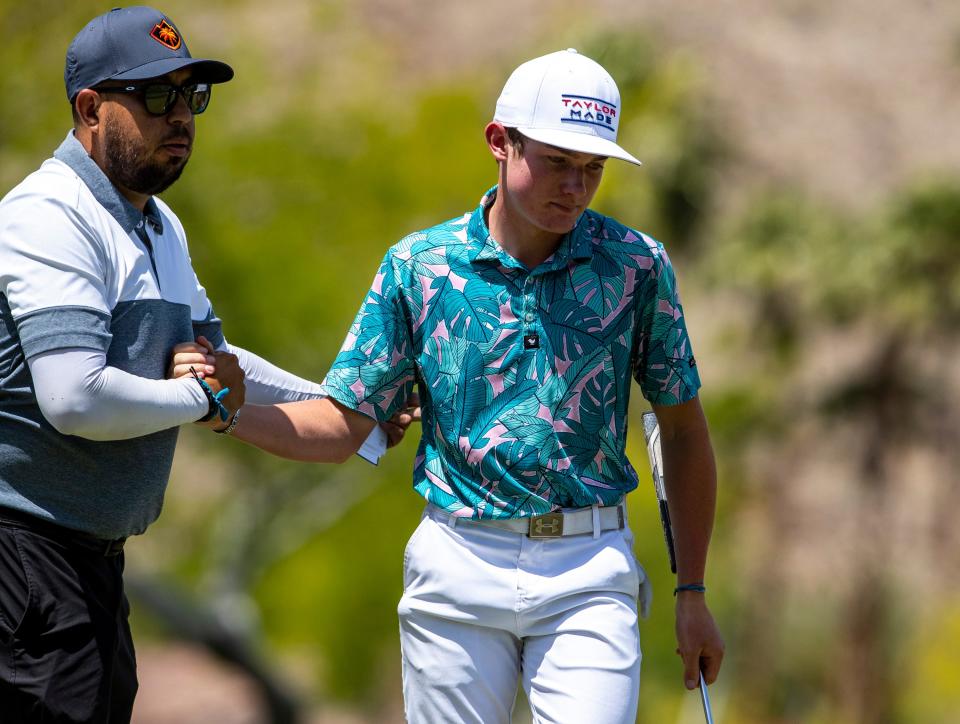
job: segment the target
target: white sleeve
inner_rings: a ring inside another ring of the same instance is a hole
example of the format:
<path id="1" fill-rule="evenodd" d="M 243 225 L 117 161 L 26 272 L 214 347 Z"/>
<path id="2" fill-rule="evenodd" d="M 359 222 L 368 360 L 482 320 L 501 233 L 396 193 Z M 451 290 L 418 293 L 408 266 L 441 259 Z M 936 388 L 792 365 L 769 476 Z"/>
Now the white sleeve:
<path id="1" fill-rule="evenodd" d="M 224 340 L 221 350 L 235 354 L 245 374 L 245 401 L 254 404 L 271 404 L 304 400 L 325 397 L 319 384 L 294 375 L 276 366 L 262 358 L 242 348 L 231 345 Z"/>
<path id="2" fill-rule="evenodd" d="M 90 349 L 71 348 L 48 351 L 28 359 L 38 405 L 47 421 L 60 433 L 100 441 L 130 439 L 198 420 L 208 412 L 209 404 L 200 387 L 191 376 L 172 380 L 153 380 L 139 377 L 107 365 L 104 352 Z"/>
<path id="3" fill-rule="evenodd" d="M 103 242 L 104 230 L 100 227 L 98 218 L 86 219 L 76 206 L 54 196 L 38 199 L 35 191 L 20 190 L 11 194 L 14 198 L 4 202 L 3 214 L 0 218 L 0 290 L 6 294 L 13 318 L 20 318 L 40 310 L 63 307 L 89 309 L 107 314 L 117 303 L 114 273 L 108 262 Z M 77 178 L 71 182 L 56 177 L 49 179 L 54 194 L 67 198 L 78 195 L 71 187 L 81 183 Z"/>

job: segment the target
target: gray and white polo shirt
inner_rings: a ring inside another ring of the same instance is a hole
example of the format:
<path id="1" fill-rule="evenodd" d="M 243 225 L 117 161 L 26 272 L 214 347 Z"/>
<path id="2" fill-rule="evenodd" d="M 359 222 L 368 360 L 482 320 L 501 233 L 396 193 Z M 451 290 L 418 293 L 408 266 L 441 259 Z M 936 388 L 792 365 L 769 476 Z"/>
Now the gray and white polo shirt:
<path id="1" fill-rule="evenodd" d="M 159 515 L 173 457 L 177 427 L 129 440 L 99 442 L 59 433 L 43 418 L 26 359 L 56 349 L 85 348 L 105 351 L 108 365 L 144 378 L 163 379 L 172 347 L 202 334 L 219 347 L 223 341 L 221 325 L 192 267 L 184 231 L 175 214 L 160 199 L 150 199 L 143 214 L 123 198 L 70 132 L 55 154 L 0 201 L 0 506 L 17 509 L 99 537 L 112 538 L 143 532 Z"/>

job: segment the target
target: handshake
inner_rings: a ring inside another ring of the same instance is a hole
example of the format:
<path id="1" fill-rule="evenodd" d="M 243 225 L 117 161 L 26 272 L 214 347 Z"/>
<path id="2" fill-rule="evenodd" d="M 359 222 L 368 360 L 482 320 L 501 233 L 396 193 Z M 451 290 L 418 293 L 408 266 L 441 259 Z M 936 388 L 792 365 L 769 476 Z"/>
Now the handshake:
<path id="1" fill-rule="evenodd" d="M 232 420 L 232 416 L 242 407 L 245 401 L 245 374 L 239 363 L 237 356 L 229 352 L 216 350 L 206 337 L 200 336 L 196 342 L 183 343 L 175 346 L 167 377 L 174 379 L 194 374 L 208 385 L 215 396 L 226 390 L 226 394 L 219 398 L 224 407 L 232 414 L 225 422 L 216 414 L 206 421 L 198 421 L 196 424 L 216 430 L 226 429 Z"/>
<path id="2" fill-rule="evenodd" d="M 282 457 L 312 462 L 342 462 L 356 452 L 377 423 L 372 418 L 344 406 L 331 398 L 321 398 L 265 405 L 251 404 L 244 411 L 241 425 L 237 413 L 244 404 L 246 396 L 246 375 L 236 354 L 216 350 L 207 338 L 200 336 L 196 341 L 175 345 L 166 376 L 171 379 L 194 375 L 205 383 L 226 409 L 226 419 L 216 414 L 195 424 L 220 432 L 236 432 L 236 436 L 245 442 Z M 402 440 L 408 427 L 422 416 L 417 395 L 410 395 L 406 406 L 389 420 L 378 424 L 386 434 L 388 447 L 392 447 Z"/>

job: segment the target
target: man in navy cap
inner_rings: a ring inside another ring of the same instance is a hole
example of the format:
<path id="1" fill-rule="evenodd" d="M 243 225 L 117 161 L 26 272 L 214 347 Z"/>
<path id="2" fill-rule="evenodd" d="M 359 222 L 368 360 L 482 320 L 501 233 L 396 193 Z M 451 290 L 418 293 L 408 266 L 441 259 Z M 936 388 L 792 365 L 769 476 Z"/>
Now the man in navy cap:
<path id="1" fill-rule="evenodd" d="M 143 532 L 159 515 L 180 424 L 196 421 L 223 434 L 234 431 L 244 399 L 265 404 L 319 397 L 320 388 L 226 342 L 211 303 L 193 271 L 182 225 L 168 206 L 155 197 L 180 177 L 192 152 L 196 116 L 208 108 L 213 85 L 231 80 L 234 71 L 222 62 L 192 57 L 179 30 L 167 16 L 146 6 L 111 10 L 88 23 L 68 48 L 64 78 L 75 124 L 55 154 L 0 201 L 0 720 L 14 722 L 128 722 L 138 682 L 122 580 L 124 539 Z M 199 337 L 211 351 L 197 360 L 196 374 L 170 380 L 172 350 Z M 402 425 L 387 427 L 393 442 L 402 434 Z"/>

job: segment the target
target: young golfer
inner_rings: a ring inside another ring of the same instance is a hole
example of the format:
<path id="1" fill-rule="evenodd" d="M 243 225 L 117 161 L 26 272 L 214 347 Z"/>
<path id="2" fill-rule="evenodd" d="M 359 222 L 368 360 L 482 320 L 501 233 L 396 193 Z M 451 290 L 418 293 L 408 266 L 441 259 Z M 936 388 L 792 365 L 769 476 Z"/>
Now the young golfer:
<path id="1" fill-rule="evenodd" d="M 349 432 L 360 422 L 385 421 L 404 409 L 418 384 L 424 428 L 414 468 L 414 489 L 427 500 L 423 518 L 408 544 L 404 559 L 404 593 L 399 607 L 406 714 L 409 722 L 510 722 L 518 679 L 522 682 L 537 722 L 608 724 L 635 721 L 641 657 L 637 624 L 638 591 L 645 587 L 645 573 L 635 560 L 623 499 L 639 482 L 624 452 L 631 376 L 652 405 L 660 425 L 678 561 L 676 601 L 677 635 L 687 688 L 695 688 L 701 668 L 708 683 L 717 679 L 724 645 L 705 601 L 705 566 L 715 509 L 716 473 L 706 424 L 697 393 L 700 383 L 669 258 L 659 242 L 589 208 L 609 157 L 640 163 L 616 143 L 621 112 L 618 88 L 602 66 L 571 49 L 536 58 L 516 68 L 503 89 L 484 139 L 498 166 L 498 180 L 473 211 L 405 238 L 390 248 L 323 387 L 329 398 L 267 407 L 247 406 L 234 435 L 283 456 L 306 460 L 326 459 L 338 440 L 353 440 L 342 453 L 348 456 L 362 435 Z"/>

